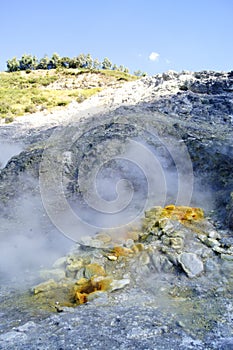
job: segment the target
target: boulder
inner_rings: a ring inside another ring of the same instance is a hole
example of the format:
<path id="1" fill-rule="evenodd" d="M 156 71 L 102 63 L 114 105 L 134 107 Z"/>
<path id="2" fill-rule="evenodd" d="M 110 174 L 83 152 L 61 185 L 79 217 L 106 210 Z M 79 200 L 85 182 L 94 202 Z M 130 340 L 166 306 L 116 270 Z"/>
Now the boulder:
<path id="1" fill-rule="evenodd" d="M 184 270 L 188 276 L 188 277 L 192 278 L 197 276 L 201 274 L 204 270 L 204 266 L 202 261 L 196 254 L 192 253 L 188 253 L 184 252 L 185 253 L 180 254 L 179 258 L 179 262 Z"/>

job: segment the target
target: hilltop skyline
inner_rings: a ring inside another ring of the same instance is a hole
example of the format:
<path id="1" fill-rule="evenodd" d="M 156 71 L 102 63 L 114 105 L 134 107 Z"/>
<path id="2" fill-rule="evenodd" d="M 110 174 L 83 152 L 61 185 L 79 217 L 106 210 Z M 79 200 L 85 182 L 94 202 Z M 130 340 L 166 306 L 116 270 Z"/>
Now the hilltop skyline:
<path id="1" fill-rule="evenodd" d="M 227 71 L 232 70 L 232 64 L 233 48 L 230 44 L 233 33 L 232 17 L 233 13 L 233 4 L 231 0 L 219 0 L 191 1 L 179 0 L 175 2 L 171 0 L 160 1 L 152 0 L 143 1 L 121 0 L 111 3 L 105 0 L 85 3 L 80 1 L 71 0 L 65 3 L 41 0 L 39 4 L 26 0 L 14 1 L 14 5 L 4 2 L 1 6 L 2 19 L 0 25 L 1 31 L 0 70 L 6 70 L 6 61 L 15 56 L 19 58 L 25 53 L 35 55 L 40 58 L 46 54 L 50 56 L 55 52 L 62 56 L 74 57 L 82 53 L 89 54 L 102 60 L 105 56 L 118 65 L 122 64 L 129 69 L 131 73 L 139 69 L 151 75 L 170 70 L 191 70 L 195 71 L 204 70 L 212 70 Z"/>

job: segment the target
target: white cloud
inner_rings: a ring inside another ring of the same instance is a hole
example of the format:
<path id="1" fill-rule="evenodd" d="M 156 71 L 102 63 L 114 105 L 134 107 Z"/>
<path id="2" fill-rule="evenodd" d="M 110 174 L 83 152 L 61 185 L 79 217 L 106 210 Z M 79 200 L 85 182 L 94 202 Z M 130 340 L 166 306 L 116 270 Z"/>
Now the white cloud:
<path id="1" fill-rule="evenodd" d="M 154 61 L 158 60 L 159 56 L 159 54 L 155 52 L 151 52 L 151 54 L 149 56 L 149 60 Z"/>

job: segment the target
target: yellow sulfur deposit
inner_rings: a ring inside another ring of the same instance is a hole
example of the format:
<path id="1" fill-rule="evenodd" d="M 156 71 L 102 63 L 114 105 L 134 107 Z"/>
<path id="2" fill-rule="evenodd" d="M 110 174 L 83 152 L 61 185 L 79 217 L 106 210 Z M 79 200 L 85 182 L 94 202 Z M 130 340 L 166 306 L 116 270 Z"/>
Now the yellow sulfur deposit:
<path id="1" fill-rule="evenodd" d="M 74 288 L 74 296 L 75 302 L 79 302 L 77 303 L 82 304 L 87 303 L 89 295 L 96 292 L 103 292 L 109 290 L 112 280 L 111 278 L 102 276 L 94 276 L 88 280 L 84 281 L 84 279 L 83 278 L 83 283 L 79 283 L 82 281 L 78 281 Z"/>
<path id="2" fill-rule="evenodd" d="M 187 221 L 200 220 L 204 218 L 204 214 L 202 209 L 185 206 L 176 206 L 172 204 L 171 204 L 162 209 L 161 213 L 161 217 L 164 217 L 169 218 L 173 220 L 178 220 L 183 223 L 185 221 Z"/>
<path id="3" fill-rule="evenodd" d="M 123 256 L 127 256 L 133 253 L 133 250 L 130 249 L 122 246 L 117 246 L 113 248 L 112 253 L 117 257 Z"/>
<path id="4" fill-rule="evenodd" d="M 85 277 L 89 279 L 90 278 L 93 276 L 104 276 L 106 275 L 105 271 L 103 267 L 96 263 L 94 263 L 86 265 L 85 270 Z"/>
<path id="5" fill-rule="evenodd" d="M 164 207 L 156 206 L 145 212 L 145 217 L 142 221 L 142 226 L 138 231 L 134 228 L 124 232 L 119 239 L 103 232 L 98 234 L 94 237 L 94 241 L 100 240 L 102 246 L 98 248 L 91 246 L 90 256 L 85 255 L 85 250 L 79 249 L 76 254 L 71 254 L 65 259 L 63 258 L 59 264 L 62 262 L 62 267 L 59 271 L 57 264 L 49 276 L 55 276 L 56 281 L 50 280 L 35 287 L 33 292 L 35 297 L 43 303 L 53 305 L 55 310 L 59 304 L 59 310 L 64 306 L 74 306 L 83 304 L 101 296 L 106 296 L 106 292 L 110 293 L 115 290 L 121 289 L 130 283 L 130 278 L 123 278 L 124 274 L 128 272 L 127 267 L 137 265 L 139 269 L 144 268 L 152 262 L 158 271 L 163 268 L 165 271 L 173 269 L 180 263 L 175 256 L 182 254 L 183 250 L 190 248 L 189 243 L 193 237 L 192 233 L 203 233 L 207 227 L 204 218 L 204 214 L 202 209 L 185 206 L 176 206 L 171 204 Z M 98 249 L 98 258 L 95 258 L 96 249 Z M 213 243 L 210 239 L 208 244 Z M 183 224 L 187 228 L 182 228 Z M 165 258 L 166 264 L 163 263 Z M 131 258 L 133 262 L 131 265 Z"/>

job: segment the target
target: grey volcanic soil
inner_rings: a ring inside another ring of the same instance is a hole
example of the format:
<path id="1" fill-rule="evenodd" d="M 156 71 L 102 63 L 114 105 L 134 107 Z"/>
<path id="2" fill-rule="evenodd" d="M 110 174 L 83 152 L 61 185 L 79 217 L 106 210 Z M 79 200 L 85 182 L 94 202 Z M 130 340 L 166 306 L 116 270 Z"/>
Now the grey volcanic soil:
<path id="1" fill-rule="evenodd" d="M 176 349 L 233 349 L 232 322 L 233 307 L 232 290 L 232 277 L 218 280 L 213 266 L 209 268 L 213 276 L 212 287 L 205 274 L 190 280 L 182 271 L 176 274 L 153 273 L 142 275 L 134 288 L 129 286 L 76 308 L 65 308 L 62 313 L 53 314 L 43 310 L 30 302 L 29 290 L 37 281 L 39 268 L 51 265 L 55 259 L 67 253 L 74 243 L 59 232 L 50 221 L 41 203 L 38 176 L 44 148 L 49 137 L 52 150 L 58 147 L 65 154 L 63 180 L 67 200 L 74 209 L 77 202 L 82 204 L 77 208 L 83 213 L 85 220 L 91 215 L 95 224 L 102 226 L 104 221 L 89 211 L 85 218 L 84 193 L 88 192 L 92 178 L 91 171 L 100 165 L 110 161 L 120 154 L 136 157 L 127 147 L 130 140 L 147 145 L 162 168 L 167 185 L 166 199 L 159 197 L 159 192 L 149 192 L 149 206 L 167 204 L 176 201 L 178 194 L 178 175 L 182 174 L 182 193 L 186 203 L 177 203 L 202 207 L 209 216 L 226 247 L 232 247 L 233 201 L 231 194 L 233 190 L 233 131 L 232 127 L 233 109 L 233 73 L 202 72 L 196 73 L 168 73 L 145 78 L 137 82 L 127 83 L 118 89 L 110 88 L 78 106 L 74 104 L 62 112 L 37 116 L 23 117 L 10 125 L 0 125 L 0 136 L 1 142 L 20 145 L 16 152 L 24 151 L 9 160 L 5 167 L 6 159 L 0 158 L 4 168 L 0 172 L 1 219 L 0 276 L 1 280 L 0 295 L 1 314 L 0 335 L 0 349 Z M 122 174 L 127 174 L 134 186 L 136 202 L 120 219 L 143 212 L 144 206 L 140 204 L 145 200 L 147 195 L 144 191 L 144 179 L 139 170 L 114 161 L 100 180 L 100 191 L 108 201 L 116 198 L 108 194 L 113 185 L 106 182 L 111 170 L 114 186 Z M 191 295 L 176 294 L 172 297 L 169 292 L 172 285 L 176 287 L 185 285 L 193 291 Z M 194 189 L 189 204 L 187 194 L 190 189 L 190 175 L 194 175 Z M 186 149 L 190 157 L 193 173 L 186 166 Z M 64 148 L 64 141 L 68 143 L 76 135 L 68 149 Z M 181 157 L 173 157 L 175 152 L 180 152 Z M 229 269 L 232 259 L 224 265 Z M 54 167 L 56 183 L 56 161 Z M 83 180 L 80 188 L 79 178 Z"/>

